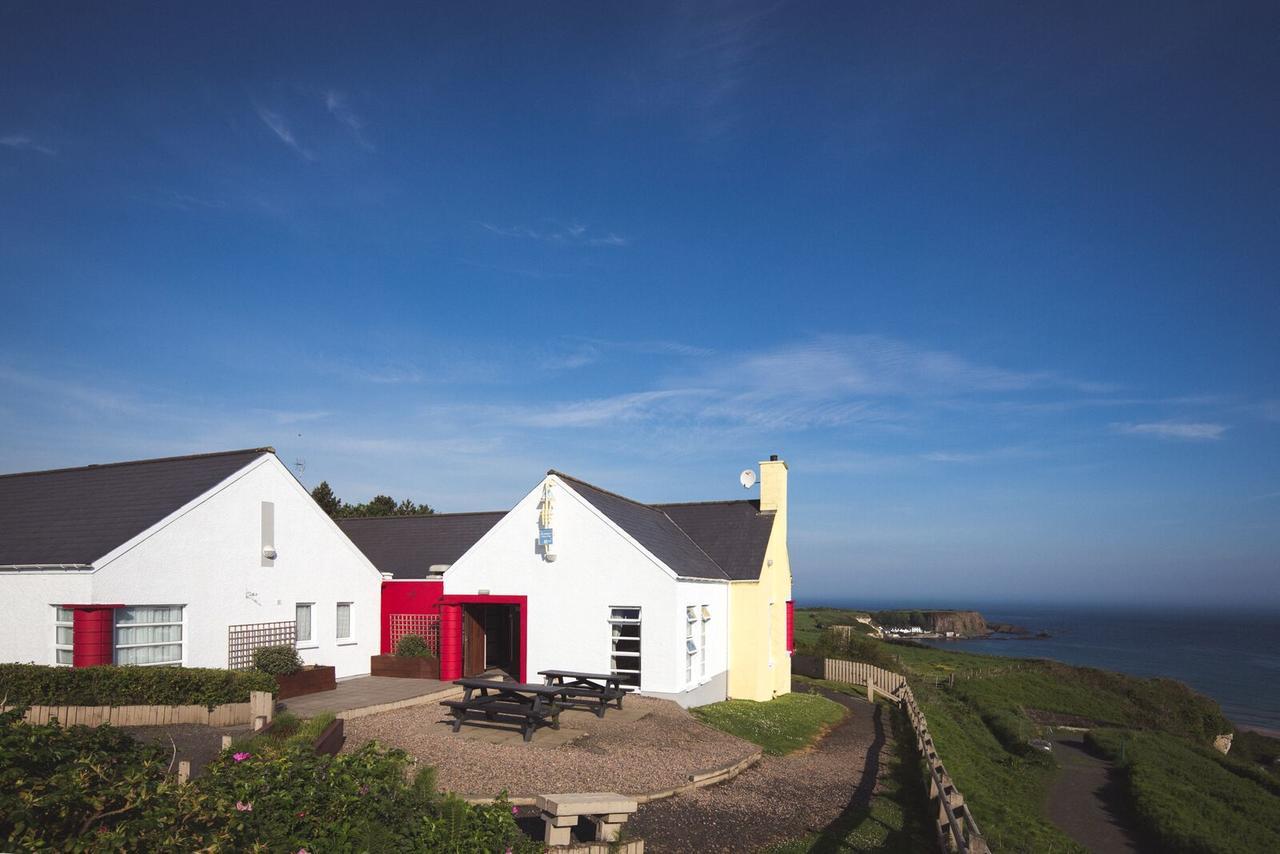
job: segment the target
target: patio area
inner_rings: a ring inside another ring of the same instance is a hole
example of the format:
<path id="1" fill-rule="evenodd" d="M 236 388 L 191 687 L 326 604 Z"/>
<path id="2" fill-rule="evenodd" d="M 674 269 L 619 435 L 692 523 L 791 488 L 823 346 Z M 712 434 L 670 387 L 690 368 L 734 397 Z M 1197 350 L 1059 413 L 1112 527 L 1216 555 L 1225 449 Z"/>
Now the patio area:
<path id="1" fill-rule="evenodd" d="M 425 704 L 438 708 L 437 704 L 440 700 L 459 694 L 460 689 L 448 682 L 431 679 L 420 679 L 377 676 L 367 676 L 340 681 L 334 690 L 315 693 L 278 701 L 276 707 L 277 712 L 286 710 L 300 717 L 309 717 L 322 712 L 334 712 L 339 718 L 350 719 Z"/>
<path id="2" fill-rule="evenodd" d="M 469 722 L 455 735 L 447 709 L 432 703 L 363 717 L 347 722 L 345 751 L 353 750 L 371 740 L 407 751 L 421 763 L 436 766 L 440 787 L 470 797 L 491 798 L 505 789 L 514 800 L 551 792 L 614 791 L 632 796 L 672 790 L 714 772 L 730 768 L 758 754 L 757 746 L 701 724 L 682 708 L 667 700 L 628 696 L 622 710 L 610 709 L 602 719 L 590 711 L 568 710 L 560 715 L 560 731 L 542 727 L 527 744 L 516 727 Z"/>

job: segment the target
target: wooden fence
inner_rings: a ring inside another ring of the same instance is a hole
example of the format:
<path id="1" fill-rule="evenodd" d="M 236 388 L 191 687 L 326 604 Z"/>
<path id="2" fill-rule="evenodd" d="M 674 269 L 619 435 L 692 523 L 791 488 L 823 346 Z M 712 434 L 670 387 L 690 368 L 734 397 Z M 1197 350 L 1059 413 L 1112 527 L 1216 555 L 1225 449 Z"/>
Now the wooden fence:
<path id="1" fill-rule="evenodd" d="M 274 702 L 271 692 L 251 692 L 249 702 L 218 705 L 211 709 L 202 705 L 157 706 L 153 705 L 106 706 L 28 706 L 24 721 L 33 724 L 44 724 L 56 719 L 62 726 L 110 724 L 116 726 L 143 726 L 154 725 L 199 724 L 218 727 L 252 723 L 260 716 L 269 721 L 273 718 Z M 0 711 L 6 711 L 15 706 L 0 706 Z"/>
<path id="2" fill-rule="evenodd" d="M 917 738 L 917 746 L 925 762 L 931 801 L 936 810 L 936 831 L 941 851 L 965 854 L 989 854 L 990 850 L 971 812 L 947 771 L 935 747 L 925 718 L 906 679 L 901 674 L 860 662 L 827 659 L 823 662 L 825 679 L 867 686 L 868 699 L 872 701 L 877 693 L 897 703 L 906 711 Z"/>

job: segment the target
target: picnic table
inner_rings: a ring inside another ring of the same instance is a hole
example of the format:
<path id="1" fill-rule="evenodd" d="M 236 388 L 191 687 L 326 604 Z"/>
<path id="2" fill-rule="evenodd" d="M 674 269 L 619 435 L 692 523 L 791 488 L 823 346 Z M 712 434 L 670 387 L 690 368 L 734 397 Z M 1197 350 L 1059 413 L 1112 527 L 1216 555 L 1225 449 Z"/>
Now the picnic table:
<path id="1" fill-rule="evenodd" d="M 543 677 L 547 686 L 557 689 L 561 698 L 560 705 L 582 706 L 595 712 L 597 716 L 602 718 L 610 702 L 615 702 L 618 709 L 622 709 L 622 699 L 626 692 L 621 688 L 620 678 L 616 675 L 552 669 L 538 672 Z"/>
<path id="2" fill-rule="evenodd" d="M 538 726 L 550 726 L 558 731 L 561 705 L 555 701 L 561 690 L 553 686 L 473 678 L 463 678 L 452 683 L 465 688 L 462 700 L 445 700 L 440 704 L 449 708 L 454 719 L 452 726 L 455 733 L 459 731 L 462 723 L 470 717 L 474 719 L 482 717 L 486 720 L 516 723 L 520 725 L 524 741 L 529 742 Z"/>

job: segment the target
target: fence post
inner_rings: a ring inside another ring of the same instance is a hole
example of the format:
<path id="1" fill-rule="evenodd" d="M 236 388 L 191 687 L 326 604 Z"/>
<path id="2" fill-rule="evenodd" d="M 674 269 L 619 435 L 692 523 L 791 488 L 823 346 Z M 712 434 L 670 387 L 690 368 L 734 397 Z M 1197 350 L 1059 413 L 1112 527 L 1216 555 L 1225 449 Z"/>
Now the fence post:
<path id="1" fill-rule="evenodd" d="M 273 696 L 270 692 L 254 691 L 250 693 L 250 720 L 256 722 L 257 718 L 262 717 L 267 724 L 273 719 L 274 705 Z"/>

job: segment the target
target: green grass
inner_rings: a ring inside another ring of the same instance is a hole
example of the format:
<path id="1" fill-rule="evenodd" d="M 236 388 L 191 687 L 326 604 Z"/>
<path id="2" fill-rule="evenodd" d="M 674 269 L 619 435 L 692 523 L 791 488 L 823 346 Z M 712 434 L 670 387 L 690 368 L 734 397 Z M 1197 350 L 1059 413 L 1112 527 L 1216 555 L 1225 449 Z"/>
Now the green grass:
<path id="1" fill-rule="evenodd" d="M 915 739 L 905 715 L 898 706 L 881 701 L 881 716 L 890 723 L 891 737 L 882 754 L 886 766 L 881 773 L 876 791 L 869 801 L 851 806 L 821 832 L 766 849 L 773 854 L 800 854 L 804 852 L 909 852 L 934 850 L 935 844 L 929 815 L 927 789 L 919 770 L 921 758 L 915 747 Z M 855 696 L 860 695 L 857 690 L 844 683 L 831 683 L 820 680 L 802 680 Z"/>
<path id="2" fill-rule="evenodd" d="M 842 705 L 818 695 L 789 693 L 765 702 L 746 700 L 731 700 L 691 709 L 693 715 L 706 724 L 761 746 L 767 754 L 782 755 L 807 747 L 827 728 L 842 719 L 847 711 Z"/>
<path id="3" fill-rule="evenodd" d="M 1144 737 L 1166 744 L 1166 754 L 1183 757 L 1171 768 L 1146 757 L 1137 779 L 1149 779 L 1158 772 L 1168 789 L 1176 782 L 1181 804 L 1197 803 L 1194 793 L 1208 797 L 1197 820 L 1190 806 L 1180 812 L 1155 794 L 1163 788 L 1152 784 L 1128 790 L 1134 814 L 1148 816 L 1147 832 L 1162 840 L 1166 850 L 1193 851 L 1227 850 L 1188 843 L 1186 839 L 1231 839 L 1237 829 L 1209 792 L 1224 774 L 1237 781 L 1219 790 L 1243 797 L 1276 828 L 1280 826 L 1270 801 L 1280 804 L 1268 783 L 1280 788 L 1267 763 L 1278 743 L 1240 733 L 1237 740 L 1239 758 L 1223 759 L 1208 746 L 1214 736 L 1232 729 L 1215 702 L 1172 680 L 1139 678 L 1040 660 L 1019 660 L 934 649 L 920 645 L 866 641 L 879 647 L 876 655 L 892 658 L 890 668 L 906 674 L 927 719 L 940 755 L 995 851 L 1078 851 L 1083 850 L 1044 818 L 1044 802 L 1056 771 L 1052 758 L 1028 748 L 1026 741 L 1048 729 L 1037 722 L 1041 712 L 1144 730 Z M 1189 756 L 1209 764 L 1195 772 Z M 1236 846 L 1234 850 L 1269 850 L 1263 848 Z M 1165 827 L 1163 836 L 1156 833 L 1153 827 Z"/>
<path id="4" fill-rule="evenodd" d="M 1231 750 L 1230 755 L 1248 763 L 1256 766 L 1276 779 L 1280 779 L 1280 740 L 1280 739 L 1250 731 L 1243 730 L 1236 733 Z"/>
<path id="5" fill-rule="evenodd" d="M 857 622 L 856 617 L 867 616 L 868 611 L 827 608 L 797 608 L 794 613 L 794 637 L 798 647 L 816 644 L 825 627 L 835 625 L 851 625 L 864 634 L 872 633 L 870 627 Z"/>
<path id="6" fill-rule="evenodd" d="M 1226 757 L 1208 748 L 1197 746 L 1175 736 L 1159 732 L 1100 729 L 1089 732 L 1089 744 L 1119 764 L 1123 772 L 1125 792 L 1142 830 L 1162 851 L 1204 854 L 1225 854 L 1242 851 L 1280 851 L 1280 785 L 1248 763 Z"/>
<path id="7" fill-rule="evenodd" d="M 307 719 L 301 719 L 287 711 L 276 715 L 267 733 L 236 738 L 232 743 L 232 749 L 237 752 L 259 753 L 269 749 L 278 749 L 282 747 L 310 746 L 335 719 L 335 714 L 331 712 L 324 712 Z"/>

